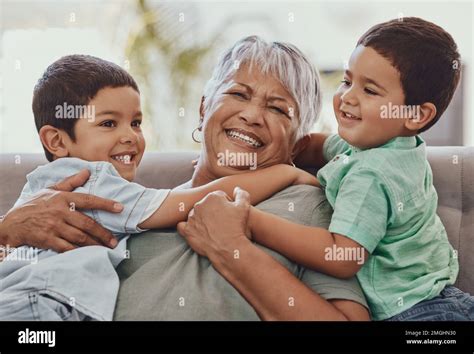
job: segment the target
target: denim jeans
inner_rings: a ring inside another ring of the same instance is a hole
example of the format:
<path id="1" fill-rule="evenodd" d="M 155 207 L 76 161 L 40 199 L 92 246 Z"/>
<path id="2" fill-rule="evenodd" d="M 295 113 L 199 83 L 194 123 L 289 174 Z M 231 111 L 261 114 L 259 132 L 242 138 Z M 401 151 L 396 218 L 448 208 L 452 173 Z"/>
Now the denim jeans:
<path id="1" fill-rule="evenodd" d="M 429 300 L 426 300 L 419 303 L 399 314 L 387 319 L 387 321 L 474 321 L 474 296 L 464 292 L 453 286 L 447 286 L 440 294 L 440 295 Z"/>

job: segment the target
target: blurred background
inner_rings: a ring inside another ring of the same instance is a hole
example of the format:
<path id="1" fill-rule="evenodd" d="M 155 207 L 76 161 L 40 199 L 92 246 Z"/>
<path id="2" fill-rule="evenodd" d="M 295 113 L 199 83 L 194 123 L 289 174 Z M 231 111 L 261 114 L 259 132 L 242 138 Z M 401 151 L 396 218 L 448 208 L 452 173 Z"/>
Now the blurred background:
<path id="1" fill-rule="evenodd" d="M 198 121 L 198 110 L 202 92 L 220 53 L 242 37 L 257 34 L 268 40 L 292 42 L 306 53 L 322 74 L 324 103 L 321 118 L 312 129 L 327 132 L 337 131 L 332 109 L 332 96 L 342 77 L 342 70 L 361 34 L 376 23 L 406 16 L 417 16 L 435 22 L 449 32 L 457 42 L 462 59 L 463 72 L 461 83 L 449 108 L 437 125 L 423 135 L 429 145 L 474 145 L 473 62 L 473 3 L 469 1 L 416 1 L 379 2 L 367 1 L 167 1 L 135 0 L 81 1 L 74 0 L 48 1 L 18 1 L 0 0 L 0 152 L 43 152 L 35 129 L 31 105 L 33 87 L 47 66 L 65 54 L 91 54 L 114 62 L 125 68 L 136 78 L 142 93 L 142 103 L 145 114 L 144 128 L 149 150 L 172 151 L 199 149 L 198 145 L 192 141 L 191 134 Z"/>

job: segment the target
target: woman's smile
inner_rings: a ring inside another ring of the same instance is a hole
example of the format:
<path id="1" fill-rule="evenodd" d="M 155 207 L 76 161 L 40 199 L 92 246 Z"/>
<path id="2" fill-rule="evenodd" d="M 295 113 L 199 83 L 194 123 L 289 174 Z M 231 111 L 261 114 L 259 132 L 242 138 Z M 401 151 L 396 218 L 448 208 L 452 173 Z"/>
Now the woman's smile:
<path id="1" fill-rule="evenodd" d="M 245 148 L 253 150 L 257 150 L 265 145 L 260 138 L 255 134 L 247 130 L 236 128 L 232 128 L 230 129 L 225 129 L 226 136 L 232 143 Z"/>

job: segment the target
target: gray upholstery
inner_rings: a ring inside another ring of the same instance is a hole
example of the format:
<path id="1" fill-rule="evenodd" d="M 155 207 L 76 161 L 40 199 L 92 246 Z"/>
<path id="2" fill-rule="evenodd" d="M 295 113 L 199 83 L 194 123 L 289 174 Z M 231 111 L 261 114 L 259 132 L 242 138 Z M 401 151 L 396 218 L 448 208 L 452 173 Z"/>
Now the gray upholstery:
<path id="1" fill-rule="evenodd" d="M 428 147 L 428 158 L 433 170 L 435 188 L 438 192 L 439 199 L 438 212 L 446 228 L 451 243 L 458 252 L 460 269 L 457 286 L 463 290 L 474 294 L 474 151 L 474 147 Z M 191 161 L 197 154 L 193 152 L 165 153 L 151 153 L 146 154 L 140 167 L 137 182 L 149 187 L 162 188 L 170 188 L 178 185 L 188 180 L 193 172 Z M 38 165 L 47 162 L 42 154 L 0 154 L 0 215 L 4 214 L 13 204 L 25 183 L 25 175 L 31 171 Z"/>

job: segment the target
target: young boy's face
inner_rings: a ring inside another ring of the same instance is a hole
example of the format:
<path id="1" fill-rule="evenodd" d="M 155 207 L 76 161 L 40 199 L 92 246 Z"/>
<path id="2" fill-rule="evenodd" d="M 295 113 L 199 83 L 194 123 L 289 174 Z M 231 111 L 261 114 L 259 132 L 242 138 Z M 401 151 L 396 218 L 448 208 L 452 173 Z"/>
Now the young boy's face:
<path id="1" fill-rule="evenodd" d="M 112 163 L 120 175 L 129 181 L 133 180 L 145 149 L 145 141 L 140 127 L 142 119 L 139 93 L 130 87 L 124 87 L 112 88 L 108 87 L 100 90 L 97 94 L 88 104 L 95 108 L 95 117 L 94 121 L 87 119 L 79 119 L 74 128 L 76 140 L 66 139 L 66 145 L 70 157 L 75 157 L 90 161 L 106 161 Z"/>
<path id="2" fill-rule="evenodd" d="M 411 133 L 404 127 L 405 119 L 395 118 L 381 118 L 382 107 L 391 107 L 404 104 L 405 99 L 398 70 L 394 68 L 388 60 L 369 47 L 358 46 L 352 54 L 344 75 L 344 80 L 334 95 L 333 104 L 338 126 L 339 135 L 351 145 L 361 148 L 370 148 L 382 145 L 394 137 L 407 135 Z"/>

